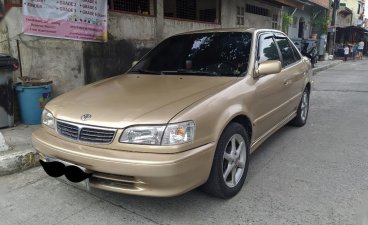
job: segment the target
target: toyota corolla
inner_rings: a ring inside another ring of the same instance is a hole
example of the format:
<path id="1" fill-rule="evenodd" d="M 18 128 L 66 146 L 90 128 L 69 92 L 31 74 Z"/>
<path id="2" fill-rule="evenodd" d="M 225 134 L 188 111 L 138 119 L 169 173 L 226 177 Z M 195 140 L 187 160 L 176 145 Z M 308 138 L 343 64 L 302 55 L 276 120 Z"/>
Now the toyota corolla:
<path id="1" fill-rule="evenodd" d="M 33 133 L 33 144 L 40 154 L 40 162 L 47 174 L 54 177 L 64 176 L 73 182 L 87 181 L 91 187 L 129 194 L 151 196 L 175 196 L 201 186 L 203 190 L 217 197 L 230 198 L 240 191 L 246 178 L 251 153 L 272 134 L 287 123 L 299 127 L 305 125 L 308 114 L 312 72 L 309 60 L 303 57 L 287 36 L 280 31 L 264 29 L 218 29 L 198 31 L 176 35 L 166 39 L 136 63 L 127 73 L 91 84 L 72 91 L 56 98 L 46 105 L 42 117 L 43 126 Z"/>

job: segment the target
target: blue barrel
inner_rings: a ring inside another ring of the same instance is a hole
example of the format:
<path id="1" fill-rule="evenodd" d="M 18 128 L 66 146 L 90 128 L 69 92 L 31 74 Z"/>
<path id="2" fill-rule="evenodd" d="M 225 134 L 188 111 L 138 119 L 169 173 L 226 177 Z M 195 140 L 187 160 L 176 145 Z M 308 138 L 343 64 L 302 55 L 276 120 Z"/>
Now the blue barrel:
<path id="1" fill-rule="evenodd" d="M 52 88 L 50 84 L 46 84 L 48 85 L 30 86 L 16 85 L 16 89 L 19 105 L 21 118 L 23 123 L 29 125 L 41 124 L 41 119 L 42 111 L 45 105 L 51 98 Z"/>

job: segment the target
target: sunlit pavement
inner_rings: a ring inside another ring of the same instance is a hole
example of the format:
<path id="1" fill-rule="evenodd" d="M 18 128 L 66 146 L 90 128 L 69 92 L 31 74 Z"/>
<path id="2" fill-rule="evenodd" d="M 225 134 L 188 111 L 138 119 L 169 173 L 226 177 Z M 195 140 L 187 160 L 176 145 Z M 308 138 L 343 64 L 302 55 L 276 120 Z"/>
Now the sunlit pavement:
<path id="1" fill-rule="evenodd" d="M 231 200 L 222 200 L 211 197 L 196 189 L 182 196 L 171 198 L 150 198 L 124 195 L 96 190 L 87 191 L 83 184 L 73 185 L 63 179 L 48 178 L 40 167 L 13 175 L 0 177 L 0 225 L 29 224 L 273 224 L 332 224 L 336 225 L 355 224 L 362 224 L 364 215 L 368 215 L 368 60 L 342 63 L 335 67 L 314 76 L 315 84 L 311 99 L 311 106 L 308 124 L 302 128 L 285 127 L 275 134 L 252 155 L 248 178 L 241 192 Z"/>

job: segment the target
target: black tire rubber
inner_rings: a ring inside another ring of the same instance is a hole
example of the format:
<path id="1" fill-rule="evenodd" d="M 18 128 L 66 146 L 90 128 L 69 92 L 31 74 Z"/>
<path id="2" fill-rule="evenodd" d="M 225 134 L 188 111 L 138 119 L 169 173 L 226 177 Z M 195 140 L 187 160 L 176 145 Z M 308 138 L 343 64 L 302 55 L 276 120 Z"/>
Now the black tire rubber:
<path id="1" fill-rule="evenodd" d="M 308 109 L 307 114 L 305 120 L 302 119 L 301 112 L 301 107 L 303 99 L 303 96 L 300 102 L 297 110 L 297 114 L 294 119 L 289 122 L 289 125 L 297 127 L 301 127 L 305 125 L 307 121 L 309 112 L 309 108 L 310 92 L 308 88 L 305 88 L 303 95 L 306 91 L 308 98 Z"/>
<path id="2" fill-rule="evenodd" d="M 241 189 L 245 181 L 249 165 L 250 145 L 249 137 L 245 129 L 241 124 L 233 122 L 228 125 L 224 130 L 219 139 L 213 161 L 211 171 L 209 178 L 205 184 L 200 188 L 205 192 L 216 197 L 227 199 L 232 197 L 236 195 Z M 223 157 L 226 146 L 230 139 L 234 134 L 240 134 L 244 138 L 246 146 L 246 161 L 244 171 L 242 176 L 239 182 L 235 187 L 231 188 L 227 186 L 223 178 L 222 165 L 223 167 Z"/>

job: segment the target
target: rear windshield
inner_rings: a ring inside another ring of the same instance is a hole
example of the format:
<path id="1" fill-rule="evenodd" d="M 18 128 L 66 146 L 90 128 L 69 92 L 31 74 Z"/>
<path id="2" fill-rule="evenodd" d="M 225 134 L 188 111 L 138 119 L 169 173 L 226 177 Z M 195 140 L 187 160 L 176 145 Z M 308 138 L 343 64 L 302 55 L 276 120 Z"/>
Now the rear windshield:
<path id="1" fill-rule="evenodd" d="M 244 74 L 247 70 L 251 44 L 251 33 L 242 32 L 222 32 L 218 33 L 204 33 L 180 35 L 171 37 L 162 42 L 147 55 L 136 65 L 129 71 L 136 73 L 161 74 L 174 75 L 176 74 L 187 75 L 225 76 L 238 76 Z"/>

